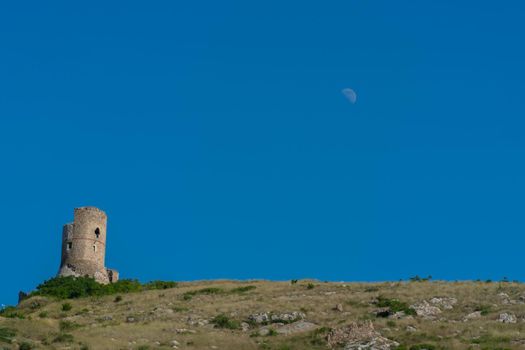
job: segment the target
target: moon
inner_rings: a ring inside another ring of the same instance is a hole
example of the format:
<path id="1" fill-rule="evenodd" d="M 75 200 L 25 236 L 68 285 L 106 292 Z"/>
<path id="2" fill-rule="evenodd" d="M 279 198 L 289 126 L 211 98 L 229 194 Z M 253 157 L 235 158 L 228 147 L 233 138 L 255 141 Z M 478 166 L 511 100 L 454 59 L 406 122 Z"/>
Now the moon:
<path id="1" fill-rule="evenodd" d="M 353 89 L 349 88 L 345 88 L 342 90 L 342 94 L 353 104 L 355 104 L 357 99 L 357 95 L 355 91 Z"/>

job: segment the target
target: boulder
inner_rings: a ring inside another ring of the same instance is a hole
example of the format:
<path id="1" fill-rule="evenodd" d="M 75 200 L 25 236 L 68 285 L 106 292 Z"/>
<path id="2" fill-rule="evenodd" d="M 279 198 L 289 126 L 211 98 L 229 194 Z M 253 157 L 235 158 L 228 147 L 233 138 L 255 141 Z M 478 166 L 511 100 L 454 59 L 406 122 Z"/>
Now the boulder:
<path id="1" fill-rule="evenodd" d="M 374 328 L 373 324 L 371 322 L 361 323 L 352 322 L 350 325 L 330 331 L 327 337 L 328 345 L 333 348 L 344 347 L 344 350 L 363 350 L 367 349 L 372 350 L 390 350 L 395 348 L 400 345 L 396 342 L 384 337 L 378 332 Z"/>
<path id="2" fill-rule="evenodd" d="M 510 313 L 503 313 L 499 315 L 499 317 L 498 321 L 504 323 L 516 323 L 517 321 L 517 319 L 515 315 Z"/>
<path id="3" fill-rule="evenodd" d="M 416 314 L 421 317 L 427 319 L 435 319 L 437 315 L 438 315 L 442 312 L 441 311 L 438 307 L 430 305 L 425 299 L 423 302 L 409 306 L 415 310 Z"/>
<path id="4" fill-rule="evenodd" d="M 434 305 L 442 308 L 448 310 L 453 309 L 454 305 L 457 303 L 457 299 L 452 297 L 435 297 L 430 300 L 430 303 Z"/>
<path id="5" fill-rule="evenodd" d="M 481 311 L 476 311 L 471 313 L 470 313 L 464 317 L 464 321 L 467 321 L 479 318 L 482 316 L 481 313 Z"/>

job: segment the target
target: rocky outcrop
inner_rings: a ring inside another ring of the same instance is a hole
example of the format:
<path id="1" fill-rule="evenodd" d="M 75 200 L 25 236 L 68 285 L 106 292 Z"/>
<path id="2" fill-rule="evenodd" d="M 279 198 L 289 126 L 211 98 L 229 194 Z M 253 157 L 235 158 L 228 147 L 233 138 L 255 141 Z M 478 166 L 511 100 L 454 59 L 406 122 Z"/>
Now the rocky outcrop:
<path id="1" fill-rule="evenodd" d="M 361 323 L 356 323 L 354 322 L 347 326 L 333 330 L 328 334 L 327 339 L 328 344 L 331 348 L 344 347 L 344 350 L 390 350 L 400 345 L 396 342 L 384 337 L 378 332 L 374 328 L 373 324 L 371 322 Z"/>
<path id="2" fill-rule="evenodd" d="M 499 316 L 499 317 L 498 321 L 504 323 L 515 323 L 517 322 L 517 318 L 514 314 L 510 313 L 501 313 Z"/>
<path id="3" fill-rule="evenodd" d="M 436 319 L 437 315 L 441 314 L 441 309 L 435 306 L 433 306 L 428 302 L 425 300 L 420 303 L 412 305 L 410 307 L 415 310 L 416 314 L 421 317 L 425 319 Z"/>

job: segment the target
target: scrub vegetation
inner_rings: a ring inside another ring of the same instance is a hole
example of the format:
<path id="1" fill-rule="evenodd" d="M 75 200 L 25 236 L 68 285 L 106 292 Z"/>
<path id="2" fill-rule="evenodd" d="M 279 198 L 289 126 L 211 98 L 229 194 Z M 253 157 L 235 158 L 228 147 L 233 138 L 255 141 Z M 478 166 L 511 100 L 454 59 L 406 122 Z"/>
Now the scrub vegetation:
<path id="1" fill-rule="evenodd" d="M 101 285 L 88 278 L 62 277 L 45 282 L 16 307 L 8 307 L 0 312 L 0 349 L 174 349 L 257 349 L 290 350 L 343 348 L 354 341 L 364 343 L 371 339 L 391 350 L 440 350 L 505 349 L 516 350 L 525 348 L 525 285 L 515 282 L 446 282 L 421 279 L 403 282 L 365 283 L 337 283 L 308 280 L 298 280 L 281 282 L 255 281 L 152 282 L 143 284 L 133 280 L 123 280 L 111 285 Z"/>

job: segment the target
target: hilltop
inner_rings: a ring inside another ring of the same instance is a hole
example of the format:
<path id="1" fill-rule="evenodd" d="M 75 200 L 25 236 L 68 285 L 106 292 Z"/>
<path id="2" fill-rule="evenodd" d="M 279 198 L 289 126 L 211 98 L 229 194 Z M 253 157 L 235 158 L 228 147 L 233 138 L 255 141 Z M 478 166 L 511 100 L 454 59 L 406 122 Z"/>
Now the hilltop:
<path id="1" fill-rule="evenodd" d="M 378 349 L 420 350 L 427 349 L 525 349 L 525 285 L 511 282 L 451 282 L 431 281 L 368 283 L 339 283 L 301 280 L 282 282 L 256 281 L 211 281 L 161 284 L 138 290 L 98 292 L 91 296 L 67 299 L 42 295 L 34 295 L 23 301 L 17 307 L 4 310 L 0 317 L 0 349 L 177 349 L 272 349 L 276 350 L 299 349 Z"/>

